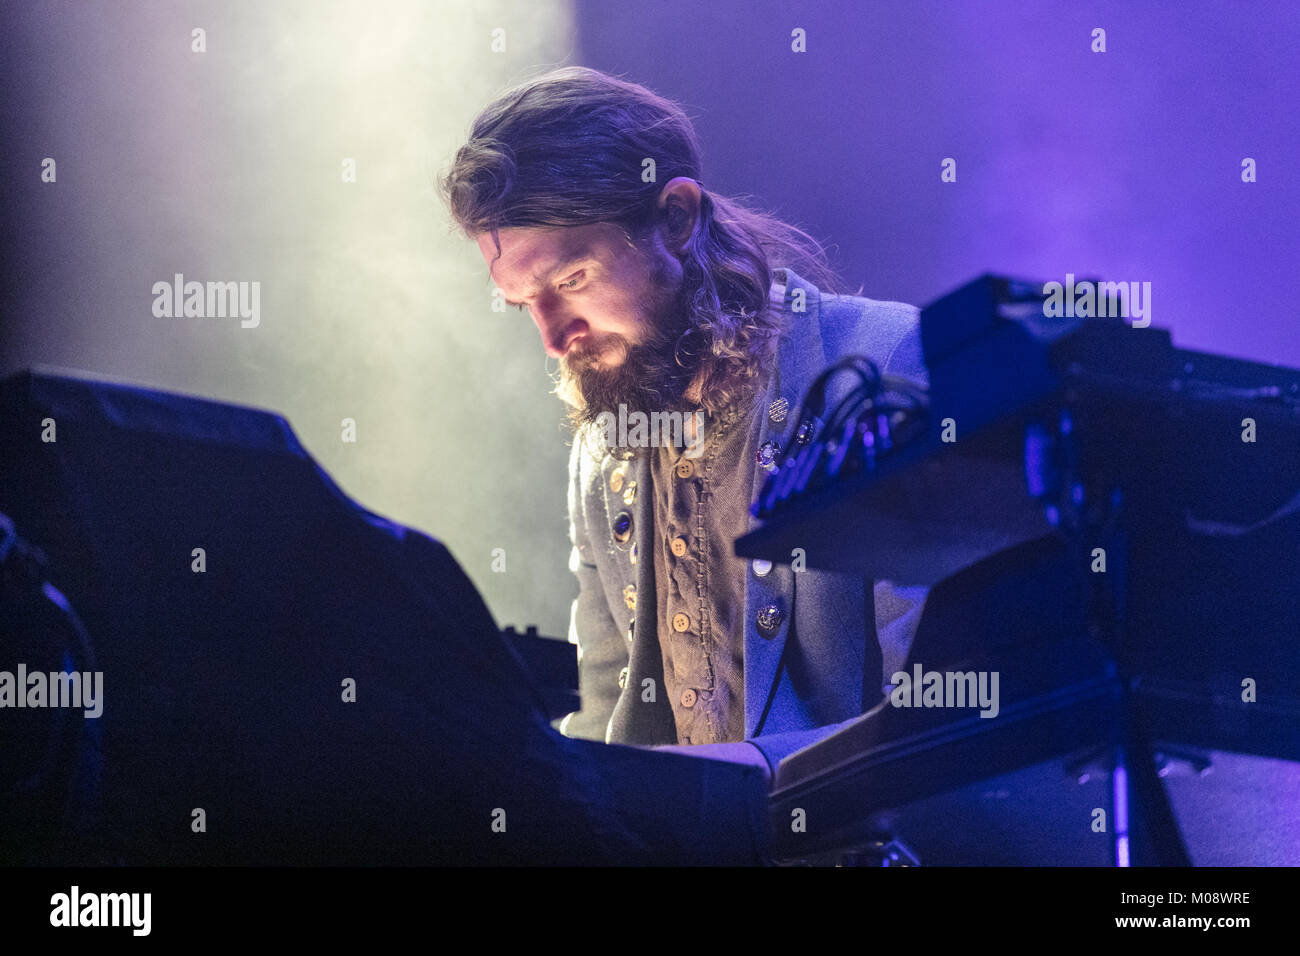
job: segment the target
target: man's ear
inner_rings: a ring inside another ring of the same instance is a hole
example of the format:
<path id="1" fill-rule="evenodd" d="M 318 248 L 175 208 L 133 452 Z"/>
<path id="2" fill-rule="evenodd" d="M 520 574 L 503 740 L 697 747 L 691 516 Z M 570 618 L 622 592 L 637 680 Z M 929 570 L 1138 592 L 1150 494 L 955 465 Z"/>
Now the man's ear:
<path id="1" fill-rule="evenodd" d="M 702 197 L 699 185 L 695 180 L 688 177 L 675 177 L 666 184 L 661 191 L 657 203 L 664 225 L 664 245 L 671 253 L 678 254 L 684 252 L 699 224 Z"/>

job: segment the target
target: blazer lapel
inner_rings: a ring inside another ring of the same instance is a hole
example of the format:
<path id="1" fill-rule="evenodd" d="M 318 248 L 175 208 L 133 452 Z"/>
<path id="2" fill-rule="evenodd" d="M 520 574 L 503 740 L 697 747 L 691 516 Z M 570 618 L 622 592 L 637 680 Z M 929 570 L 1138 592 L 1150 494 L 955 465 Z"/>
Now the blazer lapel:
<path id="1" fill-rule="evenodd" d="M 783 312 L 788 324 L 780 339 L 777 366 L 760 413 L 759 447 L 770 440 L 779 446 L 778 461 L 782 461 L 793 445 L 800 423 L 795 420 L 806 389 L 827 364 L 820 332 L 820 292 L 787 267 Z M 745 738 L 760 734 L 767 710 L 775 693 L 781 659 L 794 615 L 795 574 L 786 555 L 783 563 L 775 563 L 767 575 L 755 575 L 752 562 L 746 574 L 744 631 L 745 713 Z M 754 462 L 750 502 L 756 500 L 768 473 Z M 764 632 L 758 625 L 761 614 L 768 625 L 779 616 L 779 627 Z M 772 414 L 773 403 L 782 401 L 788 406 L 783 416 Z M 749 531 L 755 529 L 759 523 L 751 514 L 748 524 Z"/>

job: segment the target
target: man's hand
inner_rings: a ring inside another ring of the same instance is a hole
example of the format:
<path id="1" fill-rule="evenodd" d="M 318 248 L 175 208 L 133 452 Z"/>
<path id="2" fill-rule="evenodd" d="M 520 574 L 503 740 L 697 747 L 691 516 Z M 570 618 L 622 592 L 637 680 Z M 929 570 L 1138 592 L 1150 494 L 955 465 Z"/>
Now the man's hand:
<path id="1" fill-rule="evenodd" d="M 668 745 L 655 747 L 656 750 L 677 753 L 700 758 L 717 760 L 758 767 L 763 771 L 765 783 L 770 787 L 772 780 L 771 768 L 761 750 L 750 742 L 740 742 L 692 745 Z"/>

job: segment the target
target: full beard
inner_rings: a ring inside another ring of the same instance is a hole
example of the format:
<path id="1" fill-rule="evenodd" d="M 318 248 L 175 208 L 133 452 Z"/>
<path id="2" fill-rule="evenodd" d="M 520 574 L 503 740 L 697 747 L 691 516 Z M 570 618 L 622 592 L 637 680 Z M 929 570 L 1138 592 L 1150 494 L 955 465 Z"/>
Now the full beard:
<path id="1" fill-rule="evenodd" d="M 652 302 L 649 306 L 645 340 L 632 346 L 622 334 L 603 335 L 598 342 L 580 341 L 560 363 L 559 371 L 562 390 L 578 395 L 583 405 L 571 411 L 571 419 L 576 426 L 595 423 L 603 412 L 618 414 L 619 406 L 648 415 L 653 412 L 686 411 L 696 407 L 685 395 L 700 366 L 700 358 L 685 347 L 691 326 L 687 285 L 684 281 L 676 291 L 668 291 L 656 281 L 652 286 Z M 601 366 L 600 362 L 617 362 L 621 356 L 622 362 L 611 366 Z"/>

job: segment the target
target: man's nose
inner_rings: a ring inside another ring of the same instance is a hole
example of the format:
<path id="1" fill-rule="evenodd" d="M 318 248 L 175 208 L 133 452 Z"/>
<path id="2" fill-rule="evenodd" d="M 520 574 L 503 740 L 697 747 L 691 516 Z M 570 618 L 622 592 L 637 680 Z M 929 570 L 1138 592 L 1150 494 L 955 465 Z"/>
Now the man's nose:
<path id="1" fill-rule="evenodd" d="M 563 357 L 575 339 L 586 333 L 588 326 L 585 320 L 552 310 L 548 312 L 534 310 L 533 319 L 540 332 L 543 344 L 548 355 L 555 358 Z"/>

